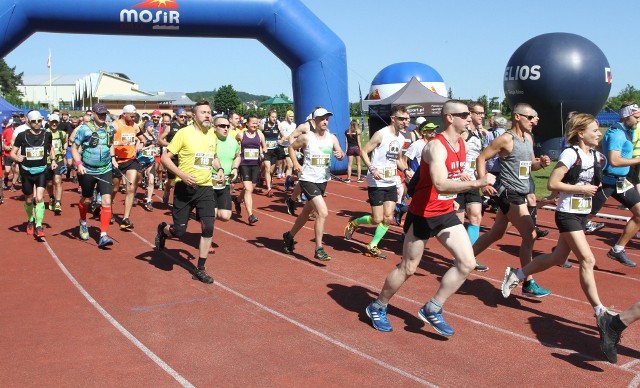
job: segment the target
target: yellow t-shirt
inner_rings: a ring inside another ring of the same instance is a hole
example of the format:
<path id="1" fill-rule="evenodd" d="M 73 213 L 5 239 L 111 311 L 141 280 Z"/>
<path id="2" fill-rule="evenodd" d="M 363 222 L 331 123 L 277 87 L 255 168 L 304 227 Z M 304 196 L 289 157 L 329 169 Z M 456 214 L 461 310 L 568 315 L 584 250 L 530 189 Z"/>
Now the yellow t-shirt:
<path id="1" fill-rule="evenodd" d="M 192 175 L 196 178 L 196 182 L 198 186 L 212 186 L 212 182 L 211 178 L 213 169 L 213 162 L 216 152 L 217 142 L 217 138 L 213 129 L 211 129 L 205 134 L 191 125 L 190 125 L 179 130 L 175 135 L 167 148 L 170 152 L 177 156 L 179 160 L 178 168 L 182 171 Z M 176 182 L 180 181 L 180 177 L 176 177 Z"/>

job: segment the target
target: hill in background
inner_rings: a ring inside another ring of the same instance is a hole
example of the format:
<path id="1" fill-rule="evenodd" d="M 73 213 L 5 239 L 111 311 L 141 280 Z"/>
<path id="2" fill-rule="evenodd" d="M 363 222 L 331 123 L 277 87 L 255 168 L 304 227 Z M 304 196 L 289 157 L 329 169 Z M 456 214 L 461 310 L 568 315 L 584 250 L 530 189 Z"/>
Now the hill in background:
<path id="1" fill-rule="evenodd" d="M 266 100 L 272 97 L 267 95 L 256 95 L 240 91 L 236 91 L 239 98 L 243 103 L 258 103 L 262 101 Z M 212 91 L 200 91 L 186 94 L 191 100 L 196 102 L 205 99 L 211 103 L 213 103 L 217 89 Z"/>

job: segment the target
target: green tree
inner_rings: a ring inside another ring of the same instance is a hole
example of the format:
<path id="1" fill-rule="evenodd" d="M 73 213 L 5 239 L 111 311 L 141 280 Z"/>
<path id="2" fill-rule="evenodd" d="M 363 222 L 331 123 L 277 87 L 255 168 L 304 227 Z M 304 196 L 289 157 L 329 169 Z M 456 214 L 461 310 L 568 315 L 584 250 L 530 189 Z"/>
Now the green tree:
<path id="1" fill-rule="evenodd" d="M 492 97 L 489 102 L 489 110 L 496 110 L 500 108 L 499 103 L 498 101 L 499 97 Z"/>
<path id="2" fill-rule="evenodd" d="M 22 80 L 23 74 L 22 72 L 17 75 L 15 71 L 16 67 L 10 68 L 6 63 L 4 59 L 0 59 L 0 94 L 9 102 L 13 104 L 22 104 L 22 95 L 18 88 L 23 82 Z"/>
<path id="3" fill-rule="evenodd" d="M 489 112 L 489 106 L 488 99 L 486 95 L 483 95 L 479 97 L 477 101 L 481 104 L 483 105 L 485 112 Z M 487 113 L 486 113 L 487 115 L 489 114 Z"/>
<path id="4" fill-rule="evenodd" d="M 215 94 L 214 98 L 214 102 L 213 106 L 215 111 L 220 112 L 228 113 L 233 110 L 237 110 L 242 102 L 239 98 L 236 92 L 231 84 L 220 87 Z"/>
<path id="5" fill-rule="evenodd" d="M 640 91 L 633 86 L 628 84 L 618 95 L 614 97 L 610 97 L 605 105 L 604 110 L 613 112 L 617 112 L 620 108 L 623 102 L 628 101 L 640 103 Z"/>

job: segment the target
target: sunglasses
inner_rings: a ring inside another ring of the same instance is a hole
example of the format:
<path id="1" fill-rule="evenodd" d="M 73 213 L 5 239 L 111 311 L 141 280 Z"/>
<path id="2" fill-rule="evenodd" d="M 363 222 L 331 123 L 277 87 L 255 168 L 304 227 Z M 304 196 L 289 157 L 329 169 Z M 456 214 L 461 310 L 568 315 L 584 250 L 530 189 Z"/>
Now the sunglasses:
<path id="1" fill-rule="evenodd" d="M 156 119 L 157 118 L 158 119 L 162 117 L 160 116 L 151 116 L 151 118 Z"/>
<path id="2" fill-rule="evenodd" d="M 404 117 L 394 116 L 396 120 L 401 121 L 408 121 L 411 119 L 408 117 Z"/>
<path id="3" fill-rule="evenodd" d="M 485 112 L 470 112 L 475 114 L 477 115 L 481 115 L 481 116 L 485 115 Z"/>
<path id="4" fill-rule="evenodd" d="M 40 123 L 44 120 L 41 119 L 37 119 L 39 120 L 30 120 L 30 123 Z"/>
<path id="5" fill-rule="evenodd" d="M 184 115 L 179 115 L 177 117 L 181 118 L 185 118 L 188 116 Z"/>
<path id="6" fill-rule="evenodd" d="M 219 124 L 215 126 L 217 127 L 226 129 L 230 128 L 230 125 L 228 124 Z"/>
<path id="7" fill-rule="evenodd" d="M 536 116 L 530 115 L 526 115 L 519 113 L 515 112 L 522 117 L 525 117 L 528 121 L 532 121 Z"/>
<path id="8" fill-rule="evenodd" d="M 462 119 L 467 119 L 469 116 L 471 112 L 470 112 L 466 111 L 468 112 L 450 113 L 451 117 L 452 116 L 458 117 Z"/>

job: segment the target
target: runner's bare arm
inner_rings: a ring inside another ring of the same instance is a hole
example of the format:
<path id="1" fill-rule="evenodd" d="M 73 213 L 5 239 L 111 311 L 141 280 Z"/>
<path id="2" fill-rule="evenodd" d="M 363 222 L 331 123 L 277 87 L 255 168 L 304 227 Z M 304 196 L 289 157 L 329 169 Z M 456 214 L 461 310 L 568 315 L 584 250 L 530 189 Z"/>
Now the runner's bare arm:
<path id="1" fill-rule="evenodd" d="M 472 181 L 456 181 L 448 179 L 448 170 L 446 166 L 447 150 L 441 142 L 437 141 L 432 141 L 427 144 L 423 152 L 423 159 L 429 166 L 429 172 L 434 186 L 438 193 L 444 193 L 453 194 L 484 186 L 495 182 L 495 178 L 492 174 L 488 174 L 480 179 Z"/>
<path id="2" fill-rule="evenodd" d="M 332 134 L 333 148 L 333 153 L 335 157 L 339 160 L 343 160 L 344 158 L 344 153 L 335 134 Z"/>

